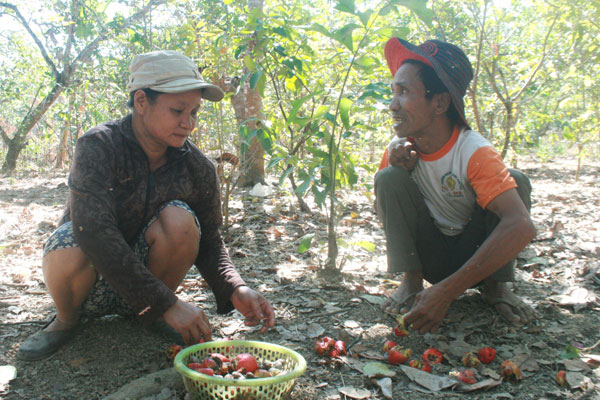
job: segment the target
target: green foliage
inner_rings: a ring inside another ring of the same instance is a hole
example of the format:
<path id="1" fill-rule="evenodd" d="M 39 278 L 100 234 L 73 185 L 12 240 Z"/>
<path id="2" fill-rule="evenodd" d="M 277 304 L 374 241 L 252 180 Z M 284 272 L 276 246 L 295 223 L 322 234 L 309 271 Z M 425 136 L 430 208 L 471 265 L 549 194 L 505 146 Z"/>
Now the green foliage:
<path id="1" fill-rule="evenodd" d="M 280 183 L 297 182 L 295 193 L 302 197 L 310 196 L 335 226 L 339 204 L 335 191 L 369 185 L 381 153 L 392 132 L 386 111 L 390 95 L 390 77 L 383 55 L 383 43 L 395 35 L 417 43 L 433 38 L 449 41 L 464 49 L 480 75 L 467 100 L 467 119 L 475 126 L 475 108 L 479 111 L 482 133 L 500 148 L 506 131 L 506 108 L 490 83 L 491 67 L 495 63 L 499 92 L 509 99 L 526 87 L 514 105 L 515 119 L 509 143 L 512 152 L 534 152 L 547 159 L 575 150 L 579 157 L 591 157 L 598 142 L 600 47 L 596 44 L 600 25 L 600 2 L 579 0 L 553 3 L 515 0 L 503 9 L 491 0 L 447 1 L 435 2 L 435 15 L 424 0 L 395 0 L 390 2 L 301 0 L 265 0 L 263 10 L 248 11 L 247 0 L 171 1 L 126 29 L 92 53 L 73 77 L 72 87 L 61 96 L 28 137 L 30 146 L 21 165 L 52 164 L 50 155 L 63 132 L 68 132 L 70 152 L 77 135 L 93 126 L 126 114 L 128 64 L 135 54 L 157 48 L 180 50 L 197 61 L 205 78 L 216 83 L 235 76 L 263 95 L 264 119 L 256 129 L 238 125 L 227 100 L 235 93 L 228 93 L 219 119 L 216 105 L 206 102 L 200 114 L 200 126 L 192 139 L 207 153 L 222 151 L 215 131 L 223 132 L 222 142 L 243 150 L 257 137 L 267 152 L 267 171 L 279 178 Z M 73 48 L 79 51 L 106 26 L 114 32 L 122 20 L 137 10 L 131 2 L 88 0 L 76 3 L 82 6 L 73 22 L 67 15 L 73 3 L 65 0 L 19 1 L 20 10 L 33 22 L 31 26 L 61 70 L 68 29 L 74 28 Z M 24 30 L 0 31 L 0 98 L 3 108 L 0 124 L 10 137 L 31 106 L 51 89 L 52 74 L 37 47 Z M 543 44 L 549 31 L 546 58 L 530 83 L 529 79 L 542 57 Z M 478 40 L 484 29 L 481 50 Z M 2 15 L 2 23 L 12 17 Z M 246 52 L 253 45 L 253 54 Z"/>
<path id="2" fill-rule="evenodd" d="M 310 249 L 314 235 L 313 233 L 305 235 L 300 239 L 299 245 L 297 249 L 298 253 L 304 253 Z"/>

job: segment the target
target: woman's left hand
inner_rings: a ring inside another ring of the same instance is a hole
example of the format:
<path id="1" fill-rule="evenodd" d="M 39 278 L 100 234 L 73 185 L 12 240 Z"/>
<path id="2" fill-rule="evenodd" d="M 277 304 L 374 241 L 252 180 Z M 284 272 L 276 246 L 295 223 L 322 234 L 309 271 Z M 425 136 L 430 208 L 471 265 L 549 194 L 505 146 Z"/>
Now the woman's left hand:
<path id="1" fill-rule="evenodd" d="M 259 333 L 263 333 L 269 328 L 273 327 L 275 324 L 275 317 L 273 309 L 268 301 L 261 294 L 246 286 L 241 286 L 235 290 L 231 298 L 232 303 L 237 310 L 245 316 L 245 326 L 256 326 L 262 321 L 263 325 Z"/>

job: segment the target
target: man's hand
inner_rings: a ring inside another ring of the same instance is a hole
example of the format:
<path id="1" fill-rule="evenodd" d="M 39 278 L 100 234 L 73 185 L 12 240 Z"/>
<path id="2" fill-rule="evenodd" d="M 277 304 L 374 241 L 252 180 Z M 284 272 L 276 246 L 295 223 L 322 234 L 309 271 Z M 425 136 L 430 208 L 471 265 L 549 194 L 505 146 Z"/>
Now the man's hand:
<path id="1" fill-rule="evenodd" d="M 434 332 L 438 329 L 447 313 L 453 298 L 442 285 L 438 283 L 422 291 L 417 294 L 412 308 L 404 317 L 405 324 L 412 329 L 417 330 L 422 334 L 429 332 Z"/>
<path id="2" fill-rule="evenodd" d="M 245 326 L 256 326 L 262 321 L 263 325 L 259 333 L 263 333 L 269 328 L 273 327 L 275 323 L 275 317 L 274 312 L 269 302 L 262 295 L 246 286 L 239 286 L 234 292 L 231 298 L 232 303 L 237 310 L 245 316 Z"/>
<path id="3" fill-rule="evenodd" d="M 388 161 L 390 165 L 397 166 L 401 167 L 408 171 L 412 170 L 416 164 L 419 158 L 418 154 L 413 144 L 409 140 L 406 140 L 396 143 L 395 143 L 393 147 L 389 149 L 388 156 Z"/>
<path id="4" fill-rule="evenodd" d="M 210 324 L 204 312 L 196 306 L 185 302 L 180 299 L 162 315 L 165 322 L 182 335 L 184 341 L 188 344 L 198 343 L 202 339 L 205 341 L 212 341 Z"/>

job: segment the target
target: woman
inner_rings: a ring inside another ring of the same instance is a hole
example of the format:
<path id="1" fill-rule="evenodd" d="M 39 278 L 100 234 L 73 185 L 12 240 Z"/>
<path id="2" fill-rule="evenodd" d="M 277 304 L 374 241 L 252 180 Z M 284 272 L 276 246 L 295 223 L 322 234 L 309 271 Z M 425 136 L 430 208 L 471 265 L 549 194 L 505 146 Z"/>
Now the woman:
<path id="1" fill-rule="evenodd" d="M 194 263 L 215 295 L 218 313 L 226 313 L 235 308 L 243 314 L 247 325 L 253 326 L 263 322 L 262 332 L 274 325 L 274 311 L 263 296 L 246 286 L 231 262 L 219 231 L 222 217 L 219 186 L 214 166 L 187 138 L 197 126 L 197 114 L 202 100 L 219 101 L 224 97 L 221 89 L 204 81 L 192 60 L 175 51 L 156 51 L 136 56 L 130 67 L 129 89 L 131 114 L 121 119 L 103 124 L 89 131 L 78 140 L 69 180 L 70 195 L 62 225 L 52 235 L 44 247 L 43 270 L 45 282 L 57 308 L 57 315 L 46 327 L 29 338 L 19 347 L 18 358 L 25 360 L 38 360 L 53 354 L 72 336 L 81 316 L 97 316 L 109 314 L 136 315 L 145 323 L 162 319 L 188 343 L 211 339 L 211 327 L 205 313 L 195 305 L 177 298 L 174 292 Z"/>

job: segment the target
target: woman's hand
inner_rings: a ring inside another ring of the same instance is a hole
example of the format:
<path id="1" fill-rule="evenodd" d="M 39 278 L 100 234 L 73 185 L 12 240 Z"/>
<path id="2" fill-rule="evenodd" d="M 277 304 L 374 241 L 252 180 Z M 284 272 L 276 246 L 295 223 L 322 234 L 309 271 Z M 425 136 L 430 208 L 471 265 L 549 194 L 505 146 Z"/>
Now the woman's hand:
<path id="1" fill-rule="evenodd" d="M 234 306 L 245 318 L 245 326 L 256 326 L 262 321 L 263 325 L 259 333 L 263 333 L 269 328 L 273 327 L 275 323 L 275 319 L 274 312 L 269 302 L 261 294 L 246 286 L 239 286 L 234 292 L 231 298 L 231 300 Z"/>
<path id="2" fill-rule="evenodd" d="M 211 330 L 211 326 L 204 311 L 191 304 L 178 299 L 176 303 L 167 310 L 163 315 L 164 321 L 181 334 L 184 340 L 188 344 L 197 343 L 201 340 L 208 341 L 212 341 Z"/>

